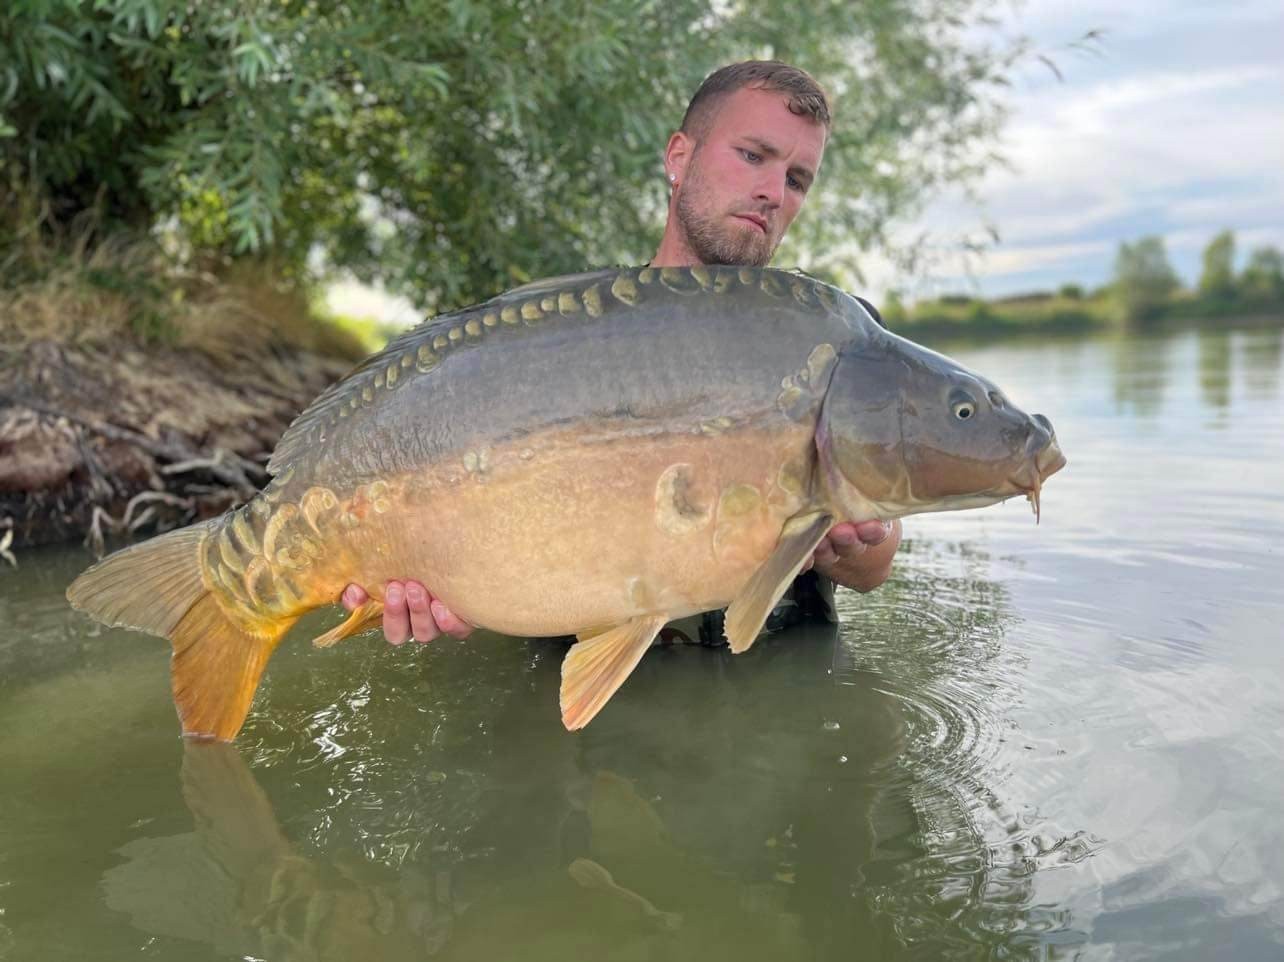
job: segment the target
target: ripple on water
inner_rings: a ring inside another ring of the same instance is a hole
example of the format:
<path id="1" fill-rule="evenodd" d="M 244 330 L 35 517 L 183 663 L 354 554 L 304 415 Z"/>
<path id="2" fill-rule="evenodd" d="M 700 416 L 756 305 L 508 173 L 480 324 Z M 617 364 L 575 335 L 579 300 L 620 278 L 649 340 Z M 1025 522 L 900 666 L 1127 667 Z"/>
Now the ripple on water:
<path id="1" fill-rule="evenodd" d="M 1028 806 L 1013 807 L 1007 800 L 1012 754 L 1026 748 L 1011 716 L 1023 698 L 1028 677 L 1027 656 L 1008 641 L 1008 633 L 1024 625 L 1011 604 L 1006 585 L 993 577 L 991 559 L 973 543 L 919 543 L 906 546 L 900 572 L 876 595 L 839 594 L 844 626 L 836 676 L 863 670 L 877 674 L 879 688 L 900 704 L 907 738 L 898 771 L 890 775 L 885 805 L 911 810 L 921 836 L 884 840 L 885 857 L 896 864 L 879 898 L 899 902 L 904 920 L 929 920 L 947 904 L 961 912 L 960 924 L 977 937 L 1018 930 L 1036 941 L 1055 931 L 1061 941 L 1083 941 L 1068 911 L 1050 911 L 1033 904 L 1033 878 L 1040 869 L 1082 861 L 1096 851 L 1102 842 L 1082 830 L 1056 825 Z M 917 849 L 916 856 L 906 857 L 905 844 Z"/>
<path id="2" fill-rule="evenodd" d="M 238 744 L 269 792 L 287 790 L 295 800 L 285 817 L 287 833 L 323 850 L 339 843 L 359 847 L 368 859 L 393 865 L 462 848 L 496 750 L 489 726 L 508 692 L 485 643 L 465 645 L 443 642 L 435 646 L 394 649 L 372 639 L 321 653 L 299 647 L 280 651 Z"/>

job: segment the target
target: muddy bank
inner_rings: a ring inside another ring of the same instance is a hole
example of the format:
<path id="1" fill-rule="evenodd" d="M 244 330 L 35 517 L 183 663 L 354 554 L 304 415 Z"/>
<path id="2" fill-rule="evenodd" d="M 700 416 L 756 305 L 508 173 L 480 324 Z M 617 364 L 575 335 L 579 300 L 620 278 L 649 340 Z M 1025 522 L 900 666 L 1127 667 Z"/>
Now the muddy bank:
<path id="1" fill-rule="evenodd" d="M 85 347 L 45 340 L 0 355 L 0 541 L 8 540 L 20 563 L 22 547 L 73 539 L 85 540 L 95 551 L 112 535 L 144 535 L 217 514 L 252 496 L 267 480 L 264 464 L 282 432 L 303 407 L 350 368 L 353 363 L 284 347 L 241 353 L 226 351 L 217 356 L 190 349 L 147 347 L 126 343 Z"/>

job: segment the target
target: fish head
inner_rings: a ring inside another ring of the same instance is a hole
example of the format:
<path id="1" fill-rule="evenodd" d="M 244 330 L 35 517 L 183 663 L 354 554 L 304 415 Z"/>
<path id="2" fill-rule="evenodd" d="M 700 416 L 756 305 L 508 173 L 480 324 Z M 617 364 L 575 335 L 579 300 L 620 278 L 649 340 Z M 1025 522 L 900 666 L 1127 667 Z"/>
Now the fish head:
<path id="1" fill-rule="evenodd" d="M 816 439 L 828 494 L 850 520 L 889 519 L 909 514 L 985 506 L 1020 494 L 1028 497 L 1038 517 L 1042 482 L 1066 464 L 1050 421 L 1041 414 L 1029 415 L 1012 403 L 996 385 L 950 358 L 890 334 L 850 345 L 840 355 L 824 401 Z"/>

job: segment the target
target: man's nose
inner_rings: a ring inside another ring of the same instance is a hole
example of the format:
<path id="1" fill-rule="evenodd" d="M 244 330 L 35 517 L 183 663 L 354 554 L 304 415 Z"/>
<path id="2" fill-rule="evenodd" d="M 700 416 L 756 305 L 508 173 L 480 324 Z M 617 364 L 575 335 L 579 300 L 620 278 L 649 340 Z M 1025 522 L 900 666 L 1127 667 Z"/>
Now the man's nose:
<path id="1" fill-rule="evenodd" d="M 754 199 L 759 202 L 767 204 L 773 207 L 780 207 L 783 203 L 785 187 L 785 175 L 778 173 L 764 172 L 755 185 Z"/>

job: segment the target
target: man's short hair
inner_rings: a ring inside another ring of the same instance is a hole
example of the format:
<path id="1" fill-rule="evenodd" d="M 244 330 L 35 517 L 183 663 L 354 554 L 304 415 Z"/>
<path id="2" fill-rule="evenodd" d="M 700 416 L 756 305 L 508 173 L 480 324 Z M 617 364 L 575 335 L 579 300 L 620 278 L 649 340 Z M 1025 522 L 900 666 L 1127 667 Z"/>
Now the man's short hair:
<path id="1" fill-rule="evenodd" d="M 754 60 L 732 64 L 721 68 L 706 78 L 691 99 L 681 125 L 680 130 L 699 141 L 708 131 L 720 103 L 728 95 L 746 87 L 782 93 L 787 96 L 789 110 L 796 115 L 807 117 L 823 125 L 827 133 L 831 125 L 829 103 L 823 90 L 811 76 L 801 69 L 776 61 L 759 61 Z"/>

